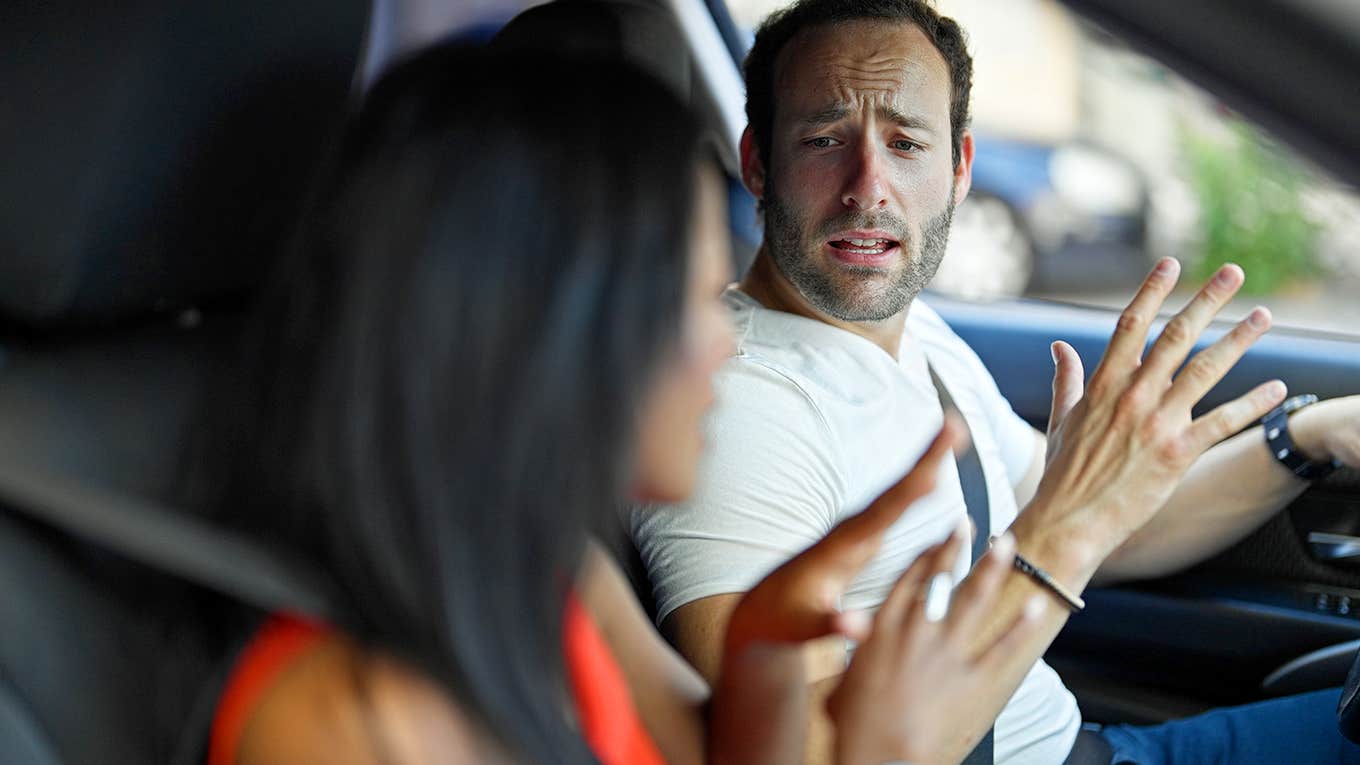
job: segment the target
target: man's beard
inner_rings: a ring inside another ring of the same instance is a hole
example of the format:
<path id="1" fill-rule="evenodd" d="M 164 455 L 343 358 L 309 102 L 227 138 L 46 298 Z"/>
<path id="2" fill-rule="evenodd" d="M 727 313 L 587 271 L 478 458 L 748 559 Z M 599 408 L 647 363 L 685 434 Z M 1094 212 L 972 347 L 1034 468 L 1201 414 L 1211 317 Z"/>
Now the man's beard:
<path id="1" fill-rule="evenodd" d="M 849 213 L 823 223 L 809 241 L 801 238 L 807 222 L 772 193 L 764 199 L 765 245 L 775 265 L 815 309 L 838 320 L 854 322 L 883 321 L 903 311 L 934 276 L 944 256 L 954 208 L 952 195 L 943 211 L 925 222 L 919 248 L 915 247 L 905 221 L 888 214 Z M 886 283 L 880 283 L 886 269 L 845 264 L 834 266 L 825 264 L 820 254 L 822 244 L 835 232 L 856 229 L 879 229 L 899 237 L 902 261 Z"/>

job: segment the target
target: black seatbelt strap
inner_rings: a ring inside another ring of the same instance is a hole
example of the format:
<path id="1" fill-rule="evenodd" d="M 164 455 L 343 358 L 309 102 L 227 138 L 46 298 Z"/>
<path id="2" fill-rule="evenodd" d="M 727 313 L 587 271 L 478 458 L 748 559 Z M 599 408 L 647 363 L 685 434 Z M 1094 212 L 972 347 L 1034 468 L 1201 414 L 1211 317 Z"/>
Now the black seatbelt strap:
<path id="1" fill-rule="evenodd" d="M 337 616 L 335 599 L 324 578 L 297 563 L 278 556 L 251 541 L 199 519 L 130 495 L 84 485 L 70 479 L 11 463 L 0 463 L 0 503 L 8 510 L 152 568 L 221 593 L 270 612 L 286 611 L 330 622 Z"/>
<path id="2" fill-rule="evenodd" d="M 969 437 L 969 447 L 961 454 L 955 450 L 955 458 L 966 509 L 975 527 L 972 543 L 972 563 L 976 564 L 988 548 L 990 533 L 990 509 L 985 477 L 970 428 L 947 389 L 934 370 L 927 361 L 927 367 L 945 413 L 955 413 Z M 990 729 L 964 761 L 962 765 L 993 765 L 994 728 Z"/>
<path id="3" fill-rule="evenodd" d="M 990 536 L 990 520 L 989 497 L 983 470 L 970 429 L 949 392 L 931 366 L 927 366 L 945 413 L 954 412 L 969 437 L 969 447 L 961 454 L 954 452 L 967 512 L 976 527 L 972 545 L 972 564 L 976 563 L 988 548 Z"/>

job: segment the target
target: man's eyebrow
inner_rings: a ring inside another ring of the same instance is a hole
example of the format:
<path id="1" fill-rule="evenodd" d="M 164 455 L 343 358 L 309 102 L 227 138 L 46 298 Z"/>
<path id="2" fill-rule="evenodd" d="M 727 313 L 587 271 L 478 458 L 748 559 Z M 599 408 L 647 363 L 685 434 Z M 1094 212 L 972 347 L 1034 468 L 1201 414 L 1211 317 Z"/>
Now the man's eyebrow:
<path id="1" fill-rule="evenodd" d="M 850 108 L 844 104 L 836 104 L 824 108 L 802 119 L 802 124 L 807 127 L 819 127 L 835 123 L 845 118 L 850 112 Z"/>
<path id="2" fill-rule="evenodd" d="M 916 130 L 932 131 L 932 128 L 925 119 L 917 115 L 906 114 L 889 105 L 882 105 L 875 110 L 879 119 L 893 123 L 905 128 Z"/>
<path id="3" fill-rule="evenodd" d="M 925 119 L 919 116 L 906 114 L 891 105 L 883 105 L 876 108 L 876 116 L 880 119 L 908 129 L 931 131 L 931 126 Z M 844 104 L 835 104 L 819 110 L 800 120 L 803 126 L 814 128 L 836 123 L 847 117 L 851 112 L 851 108 Z"/>

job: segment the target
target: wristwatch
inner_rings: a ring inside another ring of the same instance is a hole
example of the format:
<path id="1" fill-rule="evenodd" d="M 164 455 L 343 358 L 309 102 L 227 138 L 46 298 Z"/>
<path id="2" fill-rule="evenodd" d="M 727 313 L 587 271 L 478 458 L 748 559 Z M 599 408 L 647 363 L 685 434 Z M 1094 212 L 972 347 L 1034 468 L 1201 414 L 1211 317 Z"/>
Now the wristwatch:
<path id="1" fill-rule="evenodd" d="M 1312 481 L 1320 480 L 1340 467 L 1340 462 L 1334 459 L 1324 462 L 1311 460 L 1298 451 L 1288 430 L 1288 420 L 1290 414 L 1317 402 L 1319 398 L 1312 393 L 1291 397 L 1261 419 L 1268 448 L 1279 462 L 1301 479 Z"/>

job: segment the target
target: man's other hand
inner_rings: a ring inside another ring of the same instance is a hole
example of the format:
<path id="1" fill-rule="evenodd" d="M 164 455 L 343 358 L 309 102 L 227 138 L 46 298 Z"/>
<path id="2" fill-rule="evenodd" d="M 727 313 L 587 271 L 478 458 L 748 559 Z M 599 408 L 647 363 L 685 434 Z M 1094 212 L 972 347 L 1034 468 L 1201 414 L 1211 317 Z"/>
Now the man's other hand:
<path id="1" fill-rule="evenodd" d="M 1289 430 L 1297 448 L 1312 461 L 1325 462 L 1334 459 L 1349 467 L 1360 469 L 1360 394 L 1347 397 L 1325 400 L 1296 412 L 1290 416 Z"/>

